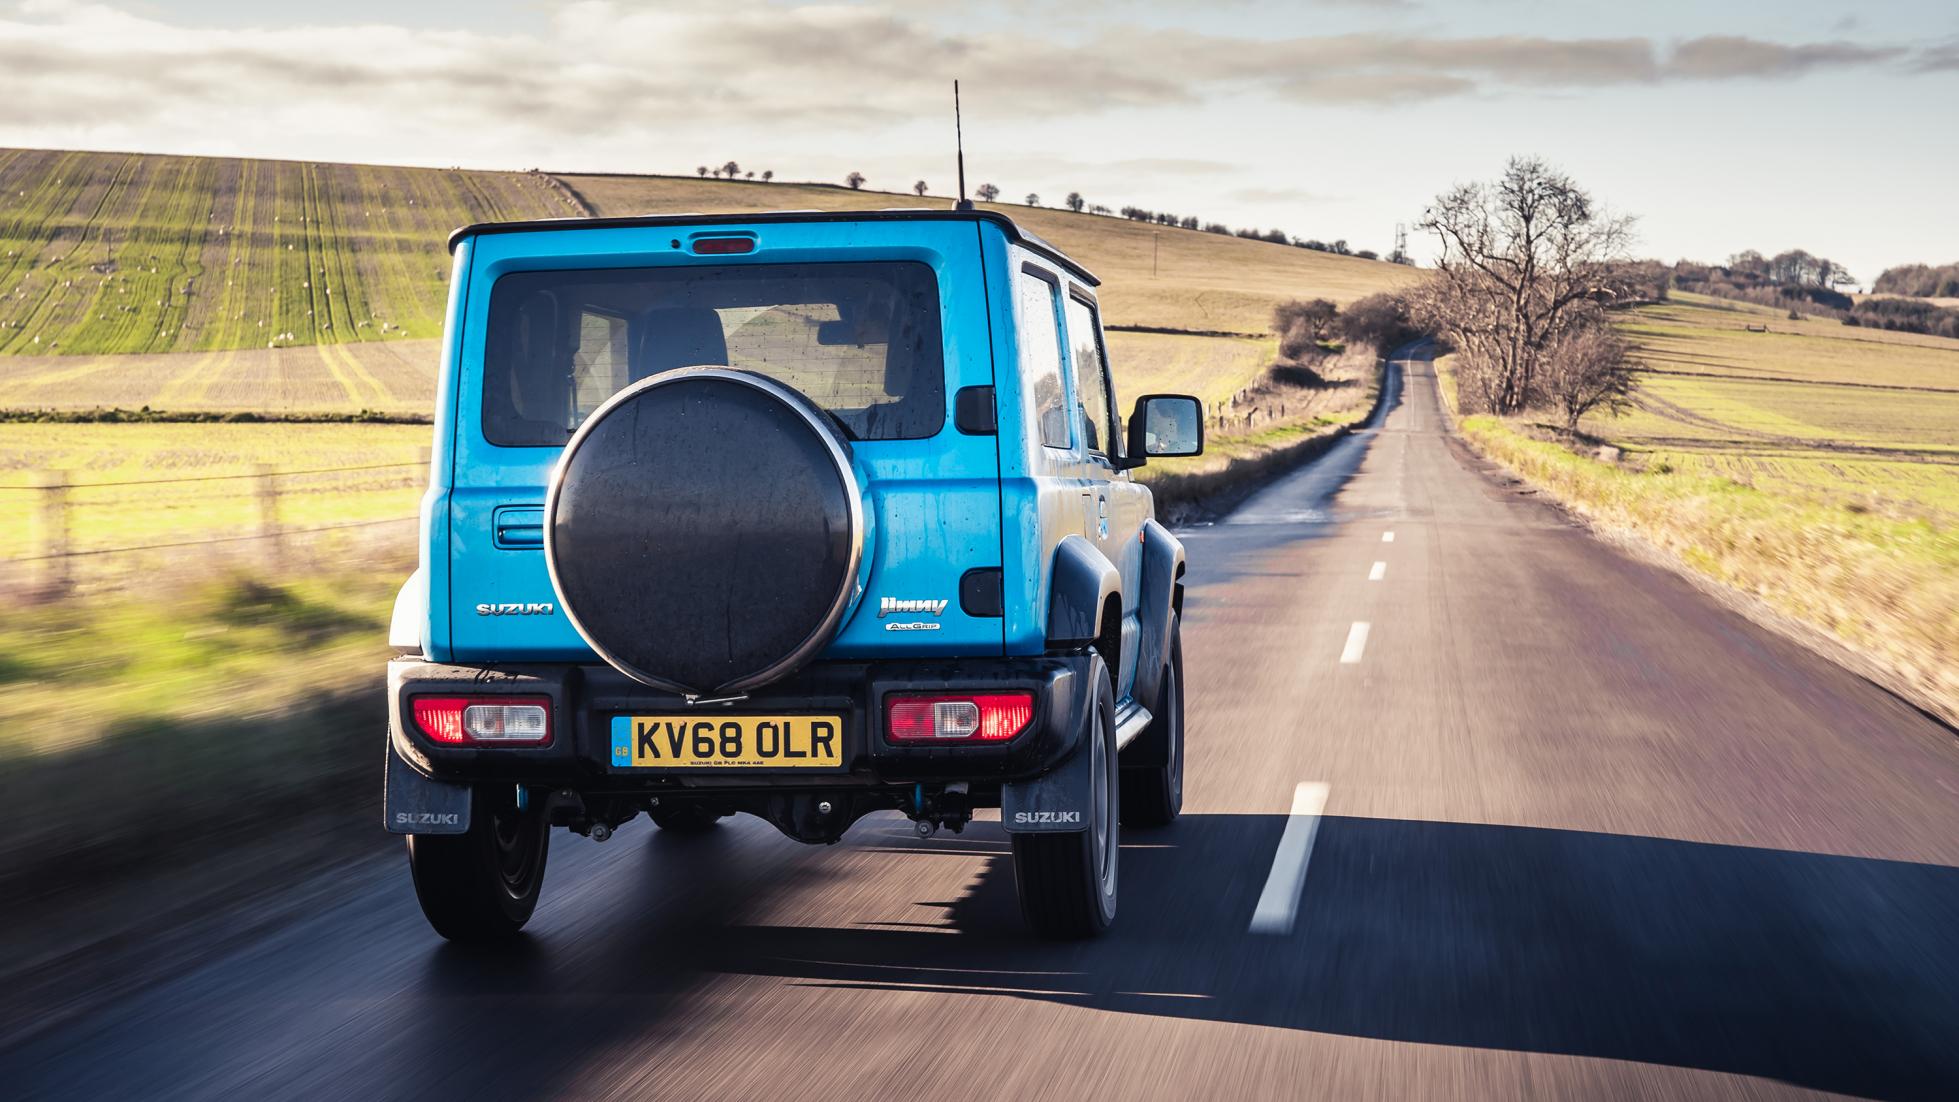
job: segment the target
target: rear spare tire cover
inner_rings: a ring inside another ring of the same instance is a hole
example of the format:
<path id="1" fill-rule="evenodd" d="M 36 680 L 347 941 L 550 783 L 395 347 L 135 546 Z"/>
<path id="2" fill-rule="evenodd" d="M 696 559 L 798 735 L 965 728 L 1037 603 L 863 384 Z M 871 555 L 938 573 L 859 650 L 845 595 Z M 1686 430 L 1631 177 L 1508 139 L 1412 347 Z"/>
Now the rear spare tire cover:
<path id="1" fill-rule="evenodd" d="M 821 408 L 776 380 L 726 368 L 684 368 L 655 375 L 616 394 L 584 422 L 561 455 L 546 504 L 546 563 L 562 608 L 581 637 L 608 663 L 642 683 L 691 695 L 738 693 L 788 675 L 828 644 L 856 592 L 865 530 L 862 498 L 847 443 Z"/>

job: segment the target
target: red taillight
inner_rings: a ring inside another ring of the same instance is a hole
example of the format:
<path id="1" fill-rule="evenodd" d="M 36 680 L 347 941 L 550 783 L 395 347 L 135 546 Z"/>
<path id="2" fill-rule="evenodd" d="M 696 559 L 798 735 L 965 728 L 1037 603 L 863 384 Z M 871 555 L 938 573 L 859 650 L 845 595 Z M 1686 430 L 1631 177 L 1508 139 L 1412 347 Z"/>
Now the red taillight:
<path id="1" fill-rule="evenodd" d="M 726 236 L 697 238 L 693 243 L 693 250 L 696 254 L 709 255 L 739 254 L 752 252 L 755 246 L 755 239 L 747 237 Z"/>
<path id="2" fill-rule="evenodd" d="M 887 696 L 885 734 L 893 742 L 952 741 L 1001 741 L 1013 738 L 1032 722 L 1034 707 L 1033 695 L 1028 692 L 932 695 L 914 694 Z"/>
<path id="3" fill-rule="evenodd" d="M 548 698 L 498 696 L 492 697 L 418 697 L 411 702 L 415 725 L 433 741 L 452 745 L 546 746 L 551 742 L 550 702 Z"/>

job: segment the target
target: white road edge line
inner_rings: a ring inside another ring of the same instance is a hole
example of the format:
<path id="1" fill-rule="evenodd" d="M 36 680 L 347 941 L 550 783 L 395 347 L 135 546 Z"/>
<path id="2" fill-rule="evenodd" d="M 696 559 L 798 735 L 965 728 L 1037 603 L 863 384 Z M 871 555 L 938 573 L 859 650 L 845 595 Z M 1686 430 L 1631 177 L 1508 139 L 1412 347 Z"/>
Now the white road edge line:
<path id="1" fill-rule="evenodd" d="M 1385 531 L 1382 536 L 1382 542 L 1387 543 L 1392 543 L 1395 539 L 1395 533 L 1391 530 L 1389 531 Z"/>
<path id="2" fill-rule="evenodd" d="M 1384 578 L 1387 563 L 1383 561 L 1377 561 L 1373 563 L 1368 576 L 1368 580 L 1373 581 L 1378 581 Z"/>
<path id="3" fill-rule="evenodd" d="M 1318 825 L 1331 788 L 1324 782 L 1303 782 L 1296 785 L 1291 811 L 1277 848 L 1271 870 L 1250 922 L 1249 932 L 1257 934 L 1286 935 L 1292 930 Z"/>
<path id="4" fill-rule="evenodd" d="M 1361 661 L 1370 630 L 1369 622 L 1353 622 L 1340 659 L 1341 664 L 1355 664 Z"/>

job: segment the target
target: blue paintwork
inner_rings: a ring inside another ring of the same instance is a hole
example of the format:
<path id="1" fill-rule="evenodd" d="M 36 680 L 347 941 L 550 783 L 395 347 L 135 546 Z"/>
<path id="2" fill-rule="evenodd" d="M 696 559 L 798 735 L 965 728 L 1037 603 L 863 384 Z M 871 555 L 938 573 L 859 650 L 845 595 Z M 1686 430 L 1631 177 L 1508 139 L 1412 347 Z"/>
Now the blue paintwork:
<path id="1" fill-rule="evenodd" d="M 435 455 L 423 508 L 423 564 L 429 584 L 427 654 L 441 661 L 597 661 L 563 616 L 478 617 L 476 603 L 555 603 L 541 550 L 496 546 L 493 522 L 498 509 L 541 505 L 560 449 L 495 447 L 481 433 L 485 323 L 493 282 L 505 273 L 528 270 L 887 259 L 920 260 L 938 272 L 947 369 L 945 427 L 929 440 L 858 442 L 852 445 L 870 519 L 863 594 L 824 657 L 1035 655 L 1044 653 L 1053 549 L 1065 535 L 1083 535 L 1114 564 L 1123 578 L 1123 661 L 1117 672 L 1117 696 L 1125 699 L 1134 681 L 1142 555 L 1140 525 L 1153 514 L 1149 490 L 1082 448 L 1081 413 L 1075 408 L 1072 448 L 1045 448 L 1034 433 L 1033 399 L 1015 369 L 995 370 L 1019 362 L 1014 286 L 1030 262 L 1059 276 L 1062 295 L 1092 291 L 988 221 L 745 223 L 733 217 L 712 227 L 631 226 L 530 231 L 465 238 L 457 247 L 438 393 Z M 1003 567 L 1005 618 L 969 618 L 958 607 L 958 581 L 966 569 Z M 959 387 L 995 385 L 999 420 L 998 437 L 964 436 L 953 426 L 953 398 Z M 880 597 L 948 600 L 937 632 L 888 632 L 876 613 Z M 747 255 L 696 257 L 685 247 L 694 236 L 752 232 L 758 247 Z M 1076 392 L 1072 342 L 1063 340 L 1066 391 Z"/>
<path id="2" fill-rule="evenodd" d="M 425 525 L 425 556 L 446 566 L 442 577 L 430 574 L 431 639 L 445 646 L 440 658 L 451 661 L 596 661 L 564 615 L 477 616 L 477 603 L 555 603 L 541 550 L 496 547 L 494 519 L 499 507 L 541 506 L 560 448 L 500 448 L 484 439 L 480 422 L 485 325 L 492 285 L 504 273 L 527 270 L 857 260 L 912 260 L 929 264 L 938 274 L 947 366 L 945 426 L 931 440 L 855 442 L 853 448 L 869 515 L 863 597 L 824 656 L 862 658 L 926 651 L 947 657 L 1001 654 L 1001 620 L 965 616 L 957 602 L 959 576 L 970 568 L 1000 565 L 998 458 L 993 438 L 962 436 L 951 423 L 956 389 L 994 382 L 986 294 L 980 286 L 979 228 L 970 222 L 833 222 L 746 224 L 734 220 L 711 228 L 647 226 L 534 231 L 466 238 L 458 248 L 459 279 L 449 321 L 459 373 L 442 394 L 452 463 L 446 494 L 431 493 L 430 504 L 447 522 L 446 541 L 436 522 Z M 937 632 L 889 633 L 877 615 L 878 597 L 948 599 Z M 685 247 L 695 235 L 753 232 L 758 244 L 750 255 L 698 257 Z"/>

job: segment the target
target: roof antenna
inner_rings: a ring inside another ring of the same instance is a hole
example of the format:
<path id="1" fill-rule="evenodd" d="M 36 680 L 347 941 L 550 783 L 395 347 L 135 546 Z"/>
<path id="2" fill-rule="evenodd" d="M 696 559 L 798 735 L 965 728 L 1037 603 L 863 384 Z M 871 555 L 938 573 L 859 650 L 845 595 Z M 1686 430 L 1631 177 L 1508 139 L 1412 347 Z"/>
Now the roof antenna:
<path id="1" fill-rule="evenodd" d="M 958 197 L 954 210 L 974 210 L 974 205 L 966 196 L 963 153 L 963 134 L 959 98 L 959 81 L 955 78 L 954 85 L 955 109 L 955 127 L 958 171 Z"/>

